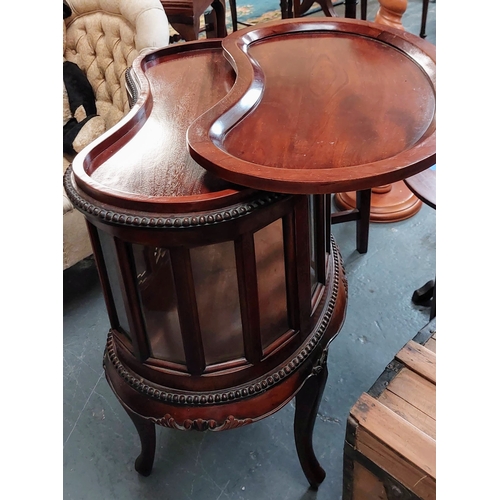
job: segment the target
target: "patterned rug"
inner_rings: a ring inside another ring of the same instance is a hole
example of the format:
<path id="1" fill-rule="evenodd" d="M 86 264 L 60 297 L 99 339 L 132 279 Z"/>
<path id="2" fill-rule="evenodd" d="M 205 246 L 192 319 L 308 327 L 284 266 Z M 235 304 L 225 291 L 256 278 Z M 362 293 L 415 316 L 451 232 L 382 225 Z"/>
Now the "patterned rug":
<path id="1" fill-rule="evenodd" d="M 237 18 L 239 22 L 250 24 L 256 24 L 282 18 L 279 2 L 279 0 L 255 0 L 251 1 L 245 0 L 240 0 L 240 2 L 237 1 Z M 226 24 L 228 33 L 232 32 L 232 24 L 229 3 L 227 3 L 226 14 Z M 238 25 L 239 30 L 244 27 L 244 25 Z"/>

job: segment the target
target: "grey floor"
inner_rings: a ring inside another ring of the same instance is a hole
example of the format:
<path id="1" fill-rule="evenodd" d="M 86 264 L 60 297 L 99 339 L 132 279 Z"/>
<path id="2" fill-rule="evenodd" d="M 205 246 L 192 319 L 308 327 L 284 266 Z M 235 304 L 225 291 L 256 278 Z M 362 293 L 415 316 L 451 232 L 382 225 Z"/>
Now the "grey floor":
<path id="1" fill-rule="evenodd" d="M 315 451 L 328 476 L 317 492 L 310 490 L 298 462 L 293 439 L 293 401 L 274 415 L 252 425 L 221 433 L 181 432 L 158 427 L 156 457 L 153 473 L 146 479 L 134 471 L 134 461 L 139 451 L 139 438 L 132 423 L 112 393 L 104 377 L 102 359 L 108 325 L 108 320 L 93 261 L 87 260 L 64 272 L 63 312 L 64 359 L 63 422 L 63 476 L 64 498 L 68 500 L 129 500 L 133 499 L 204 500 L 232 499 L 237 500 L 336 500 L 342 497 L 342 456 L 346 419 L 350 408 L 363 391 L 367 390 L 400 348 L 429 321 L 429 309 L 412 305 L 411 298 L 413 291 L 435 276 L 436 268 L 436 212 L 424 205 L 418 214 L 405 221 L 386 224 L 371 224 L 368 254 L 360 255 L 355 248 L 355 224 L 349 223 L 333 226 L 333 231 L 344 258 L 349 282 L 349 303 L 346 321 L 340 334 L 332 343 L 328 360 L 329 376 L 317 419 L 314 435 Z M 421 2 L 410 0 L 403 22 L 406 30 L 418 35 L 420 28 Z M 428 40 L 435 44 L 435 3 L 430 3 L 427 26 Z M 377 6 L 370 0 L 368 20 L 373 20 Z"/>

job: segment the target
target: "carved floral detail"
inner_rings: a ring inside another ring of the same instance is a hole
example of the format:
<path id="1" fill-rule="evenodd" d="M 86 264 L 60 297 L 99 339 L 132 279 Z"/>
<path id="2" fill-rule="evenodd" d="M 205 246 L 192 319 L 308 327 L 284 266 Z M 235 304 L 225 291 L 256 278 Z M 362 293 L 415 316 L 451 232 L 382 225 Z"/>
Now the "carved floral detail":
<path id="1" fill-rule="evenodd" d="M 204 431 L 209 430 L 214 432 L 233 429 L 252 423 L 252 418 L 238 419 L 231 415 L 227 417 L 222 424 L 218 424 L 216 420 L 211 419 L 207 420 L 199 418 L 197 419 L 186 419 L 181 425 L 169 414 L 166 415 L 160 419 L 154 418 L 149 419 L 156 424 L 164 427 L 173 428 L 179 430 L 191 430 Z"/>
<path id="2" fill-rule="evenodd" d="M 313 374 L 318 375 L 323 370 L 325 365 L 327 361 L 328 353 L 328 345 L 322 352 L 320 357 L 313 368 L 312 371 Z"/>

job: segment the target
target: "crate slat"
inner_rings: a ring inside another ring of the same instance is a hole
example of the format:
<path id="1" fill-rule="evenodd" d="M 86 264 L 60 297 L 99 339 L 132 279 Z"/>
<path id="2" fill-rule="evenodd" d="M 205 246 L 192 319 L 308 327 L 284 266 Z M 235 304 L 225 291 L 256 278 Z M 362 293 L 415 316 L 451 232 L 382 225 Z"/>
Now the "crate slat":
<path id="1" fill-rule="evenodd" d="M 435 500 L 436 496 L 436 332 L 435 318 L 399 351 L 367 393 L 363 393 L 353 407 L 347 420 L 346 437 L 344 448 L 344 477 L 343 500 Z"/>
<path id="2" fill-rule="evenodd" d="M 409 368 L 436 385 L 436 355 L 426 347 L 419 344 L 411 340 L 396 354 L 396 359 L 405 364 Z"/>
<path id="3" fill-rule="evenodd" d="M 421 377 L 411 370 L 405 367 L 399 373 L 389 384 L 386 390 L 391 392 L 397 395 L 425 413 L 435 420 L 436 416 L 436 386 L 427 380 Z"/>

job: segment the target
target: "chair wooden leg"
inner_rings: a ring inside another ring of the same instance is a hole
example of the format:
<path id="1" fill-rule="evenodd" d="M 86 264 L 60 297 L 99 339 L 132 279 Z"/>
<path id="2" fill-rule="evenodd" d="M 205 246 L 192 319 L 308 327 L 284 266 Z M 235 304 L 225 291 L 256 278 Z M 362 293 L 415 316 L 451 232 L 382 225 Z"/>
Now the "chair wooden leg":
<path id="1" fill-rule="evenodd" d="M 237 16 L 236 4 L 236 0 L 229 0 L 230 11 L 231 13 L 232 26 L 233 32 L 237 31 L 238 27 Z"/>
<path id="2" fill-rule="evenodd" d="M 359 218 L 356 222 L 356 237 L 357 249 L 359 253 L 366 253 L 368 249 L 369 228 L 370 220 L 371 196 L 371 189 L 356 192 L 356 207 L 359 212 Z"/>
<path id="3" fill-rule="evenodd" d="M 223 38 L 227 36 L 227 31 L 225 17 L 225 5 L 224 0 L 214 0 L 211 5 L 215 13 L 216 17 L 216 36 L 219 38 Z M 230 0 L 234 2 L 235 4 L 235 0 Z"/>
<path id="4" fill-rule="evenodd" d="M 361 19 L 363 20 L 367 20 L 367 0 L 361 0 Z"/>
<path id="5" fill-rule="evenodd" d="M 182 39 L 186 41 L 194 41 L 198 39 L 200 30 L 200 24 L 199 19 L 198 22 L 194 21 L 193 25 L 182 24 L 171 22 L 172 26 L 179 34 Z"/>
<path id="6" fill-rule="evenodd" d="M 358 252 L 362 254 L 367 252 L 368 248 L 368 244 L 370 221 L 371 199 L 371 189 L 356 192 L 355 206 L 352 209 L 342 210 L 331 213 L 331 224 L 341 223 L 351 221 L 356 221 L 356 247 Z M 338 200 L 335 196 L 334 200 Z M 339 205 L 336 201 L 336 205 L 339 206 Z"/>
<path id="7" fill-rule="evenodd" d="M 345 0 L 345 12 L 344 14 L 346 18 L 350 18 L 355 19 L 356 17 L 356 8 L 357 0 Z M 367 0 L 361 0 L 361 12 L 363 12 L 363 6 L 365 3 L 365 9 Z M 363 18 L 361 19 L 367 19 L 365 18 L 361 17 Z"/>
<path id="8" fill-rule="evenodd" d="M 425 34 L 426 28 L 426 24 L 428 8 L 429 0 L 423 0 L 423 4 L 422 13 L 420 36 L 421 38 L 425 38 L 426 36 L 426 32 Z"/>
<path id="9" fill-rule="evenodd" d="M 280 0 L 281 19 L 285 19 L 292 18 L 292 0 Z"/>
<path id="10" fill-rule="evenodd" d="M 140 416 L 125 408 L 127 413 L 131 419 L 138 432 L 141 443 L 141 452 L 135 462 L 135 468 L 138 473 L 144 476 L 149 476 L 152 470 L 154 460 L 156 445 L 156 431 L 154 423 Z"/>
<path id="11" fill-rule="evenodd" d="M 312 488 L 316 489 L 326 476 L 324 469 L 320 466 L 313 449 L 312 438 L 316 417 L 328 375 L 326 358 L 318 373 L 310 376 L 296 396 L 296 407 L 294 423 L 294 434 L 296 447 L 300 463 L 304 473 Z"/>

